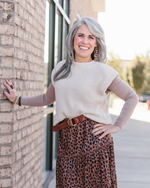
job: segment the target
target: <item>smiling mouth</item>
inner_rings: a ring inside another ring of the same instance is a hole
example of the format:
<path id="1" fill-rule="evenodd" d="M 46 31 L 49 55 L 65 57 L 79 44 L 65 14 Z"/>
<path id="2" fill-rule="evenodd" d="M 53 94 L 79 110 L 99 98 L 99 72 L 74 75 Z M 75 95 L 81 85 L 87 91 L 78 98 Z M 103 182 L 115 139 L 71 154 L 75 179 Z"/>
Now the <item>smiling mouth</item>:
<path id="1" fill-rule="evenodd" d="M 79 48 L 84 50 L 88 50 L 89 48 L 81 46 L 79 46 Z"/>

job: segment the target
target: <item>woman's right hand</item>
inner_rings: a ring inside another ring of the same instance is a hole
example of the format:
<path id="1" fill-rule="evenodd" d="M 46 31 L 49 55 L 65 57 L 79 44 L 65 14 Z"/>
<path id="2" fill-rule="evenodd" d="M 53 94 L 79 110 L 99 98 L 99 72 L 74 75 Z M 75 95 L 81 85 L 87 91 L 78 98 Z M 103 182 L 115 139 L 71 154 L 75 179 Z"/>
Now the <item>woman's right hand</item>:
<path id="1" fill-rule="evenodd" d="M 8 89 L 9 93 L 5 91 L 3 91 L 6 97 L 12 102 L 14 102 L 16 95 L 16 85 L 14 81 L 13 84 L 12 83 L 12 81 L 10 79 L 6 80 L 8 79 L 4 80 L 7 82 L 3 82 L 3 85 Z M 12 85 L 13 86 L 13 90 L 10 86 Z"/>

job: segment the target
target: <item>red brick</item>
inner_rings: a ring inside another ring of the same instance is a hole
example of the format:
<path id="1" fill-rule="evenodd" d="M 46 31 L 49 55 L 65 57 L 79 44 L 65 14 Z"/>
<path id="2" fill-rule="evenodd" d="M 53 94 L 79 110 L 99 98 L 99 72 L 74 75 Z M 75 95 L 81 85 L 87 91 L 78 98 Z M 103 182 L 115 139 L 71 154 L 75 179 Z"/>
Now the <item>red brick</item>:
<path id="1" fill-rule="evenodd" d="M 8 67 L 12 68 L 12 59 L 10 58 L 2 58 L 1 61 L 1 67 Z"/>
<path id="2" fill-rule="evenodd" d="M 20 62 L 19 64 L 20 61 L 19 60 L 15 58 L 14 61 L 14 67 L 16 68 L 20 68 Z"/>
<path id="3" fill-rule="evenodd" d="M 0 168 L 0 176 L 3 177 L 7 177 L 11 176 L 11 168 Z"/>
<path id="4" fill-rule="evenodd" d="M 24 111 L 17 111 L 17 120 L 23 119 L 25 116 L 25 115 Z"/>
<path id="5" fill-rule="evenodd" d="M 24 11 L 24 17 L 26 21 L 28 21 L 28 17 L 29 15 L 27 11 Z"/>
<path id="6" fill-rule="evenodd" d="M 24 51 L 20 50 L 18 50 L 18 58 L 24 60 Z"/>
<path id="7" fill-rule="evenodd" d="M 14 12 L 14 3 L 8 2 L 0 2 L 0 6 L 3 8 L 1 10 L 5 11 Z"/>
<path id="8" fill-rule="evenodd" d="M 1 44 L 4 45 L 12 45 L 13 44 L 13 40 L 12 36 L 8 36 L 2 35 L 1 38 Z"/>
<path id="9" fill-rule="evenodd" d="M 18 181 L 21 177 L 22 174 L 20 170 L 16 175 L 16 182 L 18 182 Z"/>
<path id="10" fill-rule="evenodd" d="M 0 127 L 0 133 L 10 133 L 11 131 L 11 125 L 7 124 L 1 124 Z"/>
<path id="11" fill-rule="evenodd" d="M 14 132 L 18 130 L 18 122 L 14 124 L 13 127 L 13 132 Z"/>
<path id="12" fill-rule="evenodd" d="M 15 24 L 19 26 L 21 25 L 21 20 L 16 14 L 15 16 Z"/>
<path id="13" fill-rule="evenodd" d="M 23 19 L 24 15 L 24 11 L 22 7 L 20 6 L 19 5 L 18 11 L 18 15 L 22 17 Z"/>
<path id="14" fill-rule="evenodd" d="M 21 178 L 21 179 L 18 183 L 18 187 L 22 187 L 24 185 L 25 181 L 25 177 Z"/>
<path id="15" fill-rule="evenodd" d="M 2 69 L 0 72 L 0 78 L 5 79 L 5 78 L 7 79 L 10 78 L 8 79 L 14 78 L 14 70 L 12 69 Z"/>
<path id="16" fill-rule="evenodd" d="M 9 165 L 12 163 L 12 158 L 10 157 L 0 157 L 0 166 Z"/>
<path id="17" fill-rule="evenodd" d="M 30 14 L 31 12 L 31 7 L 29 3 L 27 3 L 27 9 Z"/>
<path id="18" fill-rule="evenodd" d="M 13 113 L 1 113 L 0 123 L 5 122 L 12 122 L 13 120 Z"/>
<path id="19" fill-rule="evenodd" d="M 19 2 L 21 6 L 25 9 L 26 9 L 26 4 L 27 4 L 26 0 L 20 0 Z"/>
<path id="20" fill-rule="evenodd" d="M 8 48 L 0 47 L 0 56 L 4 56 L 2 57 L 7 56 L 14 57 L 14 48 Z"/>
<path id="21" fill-rule="evenodd" d="M 0 24 L 0 33 L 3 34 L 9 34 L 13 35 L 15 32 L 15 27 L 11 25 Z"/>
<path id="22" fill-rule="evenodd" d="M 0 103 L 0 107 L 1 111 L 4 111 L 2 112 L 7 111 L 11 111 L 11 108 L 12 104 L 10 103 Z"/>
<path id="23" fill-rule="evenodd" d="M 20 45 L 21 48 L 24 49 L 25 49 L 25 42 L 21 40 Z"/>
<path id="24" fill-rule="evenodd" d="M 9 146 L 1 146 L 1 155 L 7 155 L 11 154 L 11 147 Z"/>
<path id="25" fill-rule="evenodd" d="M 2 15 L 2 20 L 3 22 L 12 23 L 13 21 L 13 15 L 9 13 L 5 13 L 5 11 Z"/>
<path id="26" fill-rule="evenodd" d="M 12 185 L 12 181 L 11 178 L 6 178 L 8 179 L 1 179 L 0 182 L 0 187 L 5 188 L 6 187 L 10 187 Z"/>
<path id="27" fill-rule="evenodd" d="M 23 148 L 26 144 L 26 139 L 23 139 L 19 141 L 19 150 Z"/>
<path id="28" fill-rule="evenodd" d="M 18 37 L 22 38 L 23 40 L 24 36 L 24 30 L 19 28 L 18 29 Z"/>
<path id="29" fill-rule="evenodd" d="M 26 135 L 26 129 L 23 129 L 22 132 L 22 137 L 24 138 Z"/>
<path id="30" fill-rule="evenodd" d="M 0 135 L 0 144 L 7 144 L 12 143 L 12 135 Z"/>
<path id="31" fill-rule="evenodd" d="M 32 16 L 29 15 L 29 16 L 28 20 L 31 25 L 32 25 L 33 20 L 32 22 Z"/>
<path id="32" fill-rule="evenodd" d="M 31 32 L 31 28 L 30 23 L 29 25 L 26 21 L 26 24 L 25 29 L 30 33 Z"/>
<path id="33" fill-rule="evenodd" d="M 20 151 L 16 153 L 16 161 L 20 160 L 21 158 L 21 151 Z"/>
<path id="34" fill-rule="evenodd" d="M 20 47 L 20 41 L 16 36 L 14 39 L 14 46 L 18 48 Z"/>
<path id="35" fill-rule="evenodd" d="M 17 150 L 18 152 L 18 142 L 14 144 L 13 145 L 13 149 L 12 150 L 14 154 Z"/>
<path id="36" fill-rule="evenodd" d="M 16 25 L 14 34 L 17 38 L 18 36 L 18 27 Z"/>
<path id="37" fill-rule="evenodd" d="M 20 132 L 17 132 L 17 141 L 21 139 L 22 138 L 21 134 L 21 130 Z"/>
<path id="38" fill-rule="evenodd" d="M 12 168 L 12 174 L 15 174 L 19 169 L 20 171 L 21 163 L 20 162 L 16 163 Z"/>
<path id="39" fill-rule="evenodd" d="M 21 26 L 24 30 L 25 28 L 25 22 L 22 18 L 21 20 Z"/>
<path id="40" fill-rule="evenodd" d="M 19 4 L 15 3 L 15 13 L 18 14 L 18 5 Z M 16 1 L 15 0 L 15 2 L 16 2 Z"/>

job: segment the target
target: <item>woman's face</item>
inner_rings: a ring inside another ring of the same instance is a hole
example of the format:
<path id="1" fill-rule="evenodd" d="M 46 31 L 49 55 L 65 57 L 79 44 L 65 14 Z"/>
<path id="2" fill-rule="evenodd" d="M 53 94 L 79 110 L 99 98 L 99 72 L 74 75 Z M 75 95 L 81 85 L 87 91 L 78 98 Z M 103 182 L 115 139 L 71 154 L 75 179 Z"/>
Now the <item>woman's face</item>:
<path id="1" fill-rule="evenodd" d="M 81 26 L 76 33 L 74 39 L 74 43 L 75 57 L 75 61 L 78 62 L 88 62 L 92 60 L 91 55 L 94 50 L 94 49 L 97 45 L 96 42 L 96 38 L 91 32 L 87 26 L 87 24 L 86 26 L 85 24 Z"/>

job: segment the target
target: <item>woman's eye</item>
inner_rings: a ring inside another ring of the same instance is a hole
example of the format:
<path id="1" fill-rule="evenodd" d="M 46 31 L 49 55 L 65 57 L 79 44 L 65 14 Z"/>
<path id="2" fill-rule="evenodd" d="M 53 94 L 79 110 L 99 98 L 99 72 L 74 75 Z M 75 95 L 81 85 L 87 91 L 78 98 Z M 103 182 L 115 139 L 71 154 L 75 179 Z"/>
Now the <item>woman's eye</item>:
<path id="1" fill-rule="evenodd" d="M 92 37 L 90 37 L 90 39 L 95 39 Z"/>
<path id="2" fill-rule="evenodd" d="M 82 37 L 84 35 L 79 35 L 77 36 Z"/>

